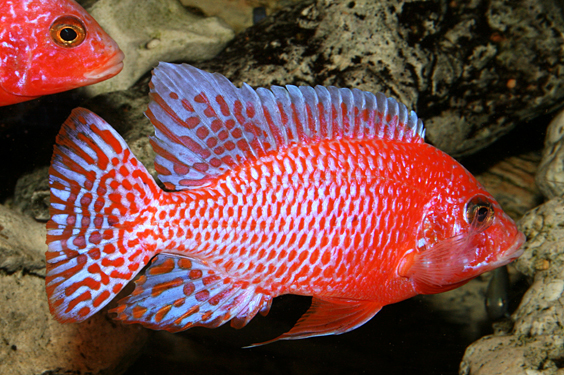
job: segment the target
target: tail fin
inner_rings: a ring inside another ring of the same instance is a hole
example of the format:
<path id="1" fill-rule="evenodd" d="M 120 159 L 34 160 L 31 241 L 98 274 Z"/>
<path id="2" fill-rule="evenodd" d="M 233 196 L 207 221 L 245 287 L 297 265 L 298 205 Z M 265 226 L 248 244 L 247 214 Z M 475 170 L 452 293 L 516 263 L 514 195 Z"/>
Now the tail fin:
<path id="1" fill-rule="evenodd" d="M 59 322 L 81 322 L 106 305 L 148 262 L 155 251 L 145 249 L 142 242 L 144 228 L 142 224 L 151 218 L 153 210 L 151 206 L 161 191 L 143 166 L 135 157 L 119 134 L 101 118 L 87 110 L 77 107 L 63 125 L 57 137 L 51 164 L 49 180 L 51 195 L 50 220 L 47 225 L 47 265 L 46 288 L 51 312 Z"/>

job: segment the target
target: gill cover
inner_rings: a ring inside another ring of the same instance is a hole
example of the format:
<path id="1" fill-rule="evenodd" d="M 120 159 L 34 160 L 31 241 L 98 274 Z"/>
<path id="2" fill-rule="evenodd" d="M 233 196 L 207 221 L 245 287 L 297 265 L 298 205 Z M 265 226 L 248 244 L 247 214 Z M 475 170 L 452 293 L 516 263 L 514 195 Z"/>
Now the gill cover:
<path id="1" fill-rule="evenodd" d="M 418 251 L 409 252 L 400 264 L 398 271 L 401 276 L 410 278 L 413 282 L 417 292 L 421 294 L 433 294 L 454 289 L 466 283 L 480 273 L 471 272 L 477 256 L 477 249 L 483 242 L 482 233 L 491 226 L 494 220 L 495 213 L 491 200 L 482 195 L 476 195 L 469 200 L 465 206 L 463 214 L 465 222 L 457 234 L 444 238 L 445 234 L 452 229 L 440 224 L 440 216 L 429 215 L 425 218 L 421 245 Z"/>

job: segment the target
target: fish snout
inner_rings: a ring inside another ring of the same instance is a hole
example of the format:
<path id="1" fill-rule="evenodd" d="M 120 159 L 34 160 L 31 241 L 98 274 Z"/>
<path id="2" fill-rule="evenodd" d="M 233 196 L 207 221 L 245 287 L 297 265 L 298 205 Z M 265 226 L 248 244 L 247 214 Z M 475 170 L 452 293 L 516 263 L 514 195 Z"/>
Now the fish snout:
<path id="1" fill-rule="evenodd" d="M 525 236 L 521 231 L 517 231 L 514 237 L 512 245 L 505 251 L 502 258 L 507 260 L 507 264 L 513 261 L 519 257 L 524 253 L 524 249 L 522 247 L 526 240 Z"/>
<path id="2" fill-rule="evenodd" d="M 122 70 L 123 66 L 123 61 L 125 56 L 123 52 L 118 49 L 117 52 L 100 67 L 96 69 L 84 73 L 84 76 L 89 82 L 94 83 L 110 78 L 118 74 Z"/>

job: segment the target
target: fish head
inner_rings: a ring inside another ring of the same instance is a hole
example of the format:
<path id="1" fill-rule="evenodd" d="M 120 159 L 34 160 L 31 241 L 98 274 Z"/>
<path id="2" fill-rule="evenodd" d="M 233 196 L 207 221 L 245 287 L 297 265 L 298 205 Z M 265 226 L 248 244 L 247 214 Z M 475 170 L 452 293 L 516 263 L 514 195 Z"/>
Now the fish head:
<path id="1" fill-rule="evenodd" d="M 12 9 L 14 19 L 2 41 L 6 51 L 6 62 L 0 84 L 4 90 L 14 95 L 27 96 L 38 96 L 55 93 L 99 82 L 118 74 L 122 68 L 124 55 L 116 43 L 82 7 L 72 0 L 58 1 L 31 0 L 19 9 Z"/>
<path id="2" fill-rule="evenodd" d="M 458 287 L 483 273 L 507 264 L 518 258 L 523 252 L 521 247 L 526 238 L 519 230 L 515 222 L 504 212 L 499 204 L 479 183 L 469 172 L 463 170 L 462 186 L 446 189 L 433 197 L 427 206 L 418 233 L 415 249 L 407 252 L 400 262 L 397 273 L 410 279 L 416 292 L 420 294 L 430 294 L 444 292 Z"/>

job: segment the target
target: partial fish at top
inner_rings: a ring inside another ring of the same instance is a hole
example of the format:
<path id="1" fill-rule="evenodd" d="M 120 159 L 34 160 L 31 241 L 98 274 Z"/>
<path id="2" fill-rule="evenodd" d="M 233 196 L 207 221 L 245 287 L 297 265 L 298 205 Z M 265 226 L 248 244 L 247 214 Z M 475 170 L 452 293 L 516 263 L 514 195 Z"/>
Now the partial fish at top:
<path id="1" fill-rule="evenodd" d="M 96 83 L 112 77 L 119 73 L 123 66 L 124 55 L 115 42 L 107 35 L 93 18 L 78 4 L 72 0 L 0 0 L 0 107 L 33 99 L 44 95 L 56 93 Z"/>
<path id="2" fill-rule="evenodd" d="M 257 313 L 267 314 L 273 298 L 283 294 L 314 296 L 312 306 L 291 330 L 276 339 L 295 339 L 348 332 L 370 320 L 383 306 L 421 294 L 438 293 L 456 288 L 482 273 L 511 262 L 520 255 L 524 236 L 495 200 L 464 167 L 443 152 L 424 142 L 423 123 L 403 105 L 381 94 L 331 87 L 277 87 L 253 89 L 245 84 L 239 89 L 221 75 L 204 72 L 188 65 L 161 64 L 153 71 L 148 116 L 156 130 L 150 141 L 156 153 L 155 168 L 168 191 L 160 189 L 122 139 L 105 121 L 86 109 L 76 109 L 62 127 L 54 151 L 50 173 L 51 205 L 48 238 L 46 287 L 51 311 L 59 322 L 82 322 L 110 302 L 148 263 L 148 267 L 136 281 L 136 289 L 111 311 L 122 321 L 175 332 L 198 326 L 217 327 L 228 321 L 236 328 L 244 327 Z"/>

